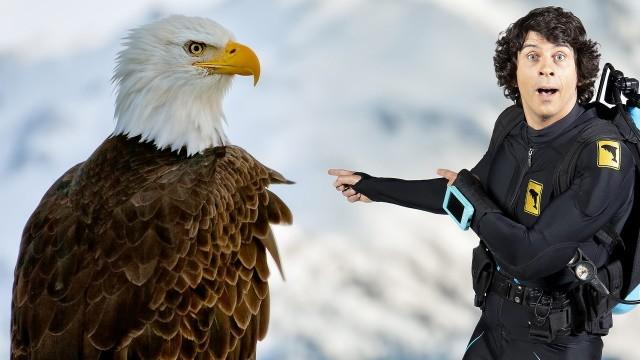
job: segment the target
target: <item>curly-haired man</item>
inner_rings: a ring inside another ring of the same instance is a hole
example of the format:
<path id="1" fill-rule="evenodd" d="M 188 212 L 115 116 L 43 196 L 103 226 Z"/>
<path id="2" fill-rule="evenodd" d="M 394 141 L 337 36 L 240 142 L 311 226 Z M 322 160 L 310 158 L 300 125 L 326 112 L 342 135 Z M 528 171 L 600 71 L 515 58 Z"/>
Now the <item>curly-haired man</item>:
<path id="1" fill-rule="evenodd" d="M 599 237 L 605 227 L 619 234 L 631 210 L 634 181 L 634 163 L 629 149 L 616 137 L 616 131 L 595 133 L 585 137 L 591 124 L 602 121 L 590 102 L 600 57 L 595 42 L 588 39 L 581 21 L 571 13 L 557 7 L 536 8 L 509 26 L 497 42 L 494 60 L 496 75 L 506 97 L 516 102 L 501 114 L 496 123 L 488 151 L 473 169 L 456 172 L 444 168 L 437 171 L 444 178 L 410 181 L 400 179 L 372 177 L 364 173 L 333 169 L 328 173 L 337 176 L 334 186 L 351 202 L 384 201 L 444 215 L 442 202 L 448 183 L 456 185 L 476 208 L 470 225 L 482 241 L 475 250 L 472 267 L 476 305 L 482 308 L 482 314 L 466 350 L 464 359 L 601 359 L 602 339 L 612 325 L 610 307 L 602 305 L 602 298 L 580 286 L 568 265 L 579 251 L 601 268 L 609 269 L 612 243 Z M 564 191 L 554 183 L 554 172 L 579 139 L 585 143 L 576 157 L 571 185 Z M 616 280 L 612 271 L 606 270 L 611 280 Z"/>

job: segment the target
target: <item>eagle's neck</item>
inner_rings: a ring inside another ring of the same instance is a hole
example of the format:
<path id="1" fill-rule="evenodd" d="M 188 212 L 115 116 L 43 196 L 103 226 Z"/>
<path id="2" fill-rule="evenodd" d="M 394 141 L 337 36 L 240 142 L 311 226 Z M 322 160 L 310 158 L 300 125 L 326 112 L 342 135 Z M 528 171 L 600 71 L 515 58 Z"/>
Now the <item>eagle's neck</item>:
<path id="1" fill-rule="evenodd" d="M 123 134 L 130 138 L 140 136 L 142 141 L 153 142 L 158 149 L 170 149 L 175 152 L 185 147 L 189 156 L 211 147 L 228 145 L 229 141 L 223 129 L 225 119 L 222 107 L 224 93 L 230 84 L 230 79 L 221 79 L 213 83 L 207 79 L 185 80 L 160 76 L 146 81 L 141 74 L 138 78 L 134 75 L 119 79 L 115 115 L 117 121 L 113 136 Z"/>

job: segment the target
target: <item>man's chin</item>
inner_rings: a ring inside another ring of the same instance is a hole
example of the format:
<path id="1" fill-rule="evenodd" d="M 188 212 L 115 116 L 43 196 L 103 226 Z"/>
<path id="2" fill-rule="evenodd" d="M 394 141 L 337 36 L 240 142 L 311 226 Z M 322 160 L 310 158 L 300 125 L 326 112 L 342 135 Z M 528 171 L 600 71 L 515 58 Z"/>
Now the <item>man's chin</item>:
<path id="1" fill-rule="evenodd" d="M 545 119 L 553 118 L 559 114 L 561 110 L 561 106 L 560 106 L 554 102 L 550 103 L 543 103 L 539 104 L 534 108 L 532 109 L 540 118 Z"/>

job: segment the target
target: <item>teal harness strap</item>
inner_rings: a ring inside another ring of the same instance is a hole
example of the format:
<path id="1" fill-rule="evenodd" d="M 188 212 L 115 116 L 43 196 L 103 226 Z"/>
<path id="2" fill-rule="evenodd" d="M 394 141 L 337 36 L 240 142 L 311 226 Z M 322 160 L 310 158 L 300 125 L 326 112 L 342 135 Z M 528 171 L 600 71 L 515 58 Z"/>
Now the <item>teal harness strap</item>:
<path id="1" fill-rule="evenodd" d="M 481 335 L 482 337 L 484 333 L 484 330 L 482 333 L 470 342 L 465 350 L 465 352 L 468 351 L 469 348 L 479 339 L 480 339 Z"/>

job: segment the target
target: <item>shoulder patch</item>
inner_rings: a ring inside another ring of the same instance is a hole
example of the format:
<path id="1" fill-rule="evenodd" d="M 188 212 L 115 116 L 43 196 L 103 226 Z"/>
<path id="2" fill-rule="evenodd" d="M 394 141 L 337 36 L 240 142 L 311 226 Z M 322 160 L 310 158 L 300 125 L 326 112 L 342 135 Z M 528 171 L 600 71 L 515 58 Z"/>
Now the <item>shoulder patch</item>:
<path id="1" fill-rule="evenodd" d="M 605 140 L 598 140 L 597 143 L 597 167 L 603 167 L 612 168 L 618 170 L 620 169 L 621 158 L 620 145 L 619 141 Z"/>
<path id="2" fill-rule="evenodd" d="M 530 215 L 539 216 L 540 214 L 541 197 L 542 197 L 543 184 L 540 183 L 531 179 L 530 178 L 525 195 L 524 207 L 524 211 Z"/>

